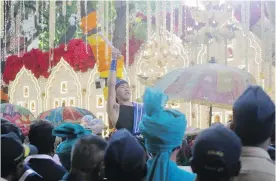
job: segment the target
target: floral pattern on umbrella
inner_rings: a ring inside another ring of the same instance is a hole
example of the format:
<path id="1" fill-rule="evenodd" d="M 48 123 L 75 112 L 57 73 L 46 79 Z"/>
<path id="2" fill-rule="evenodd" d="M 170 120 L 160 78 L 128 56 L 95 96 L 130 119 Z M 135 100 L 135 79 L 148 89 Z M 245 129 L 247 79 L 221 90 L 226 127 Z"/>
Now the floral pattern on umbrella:
<path id="1" fill-rule="evenodd" d="M 5 104 L 1 104 L 1 106 L 0 110 L 1 110 L 0 114 L 0 118 L 6 119 L 12 123 L 16 124 L 21 130 L 25 136 L 28 135 L 31 122 L 35 120 L 35 118 L 31 112 L 27 109 L 21 106 L 17 105 L 10 104 L 8 103 L 3 103 Z"/>
<path id="2" fill-rule="evenodd" d="M 38 117 L 38 119 L 44 119 L 48 121 L 53 123 L 56 126 L 62 123 L 63 122 L 71 122 L 80 123 L 83 116 L 88 115 L 90 115 L 96 118 L 96 117 L 94 114 L 87 110 L 76 107 L 68 107 L 64 106 L 66 107 L 60 107 L 42 112 Z"/>
<path id="3" fill-rule="evenodd" d="M 218 64 L 214 63 L 207 64 L 198 65 L 191 67 L 179 69 L 171 72 L 166 75 L 156 83 L 155 87 L 160 89 L 168 95 L 170 99 L 175 100 L 179 100 L 190 101 L 201 104 L 225 108 L 231 108 L 233 103 L 242 93 L 250 84 L 255 84 L 255 80 L 252 75 L 244 71 L 239 69 Z"/>

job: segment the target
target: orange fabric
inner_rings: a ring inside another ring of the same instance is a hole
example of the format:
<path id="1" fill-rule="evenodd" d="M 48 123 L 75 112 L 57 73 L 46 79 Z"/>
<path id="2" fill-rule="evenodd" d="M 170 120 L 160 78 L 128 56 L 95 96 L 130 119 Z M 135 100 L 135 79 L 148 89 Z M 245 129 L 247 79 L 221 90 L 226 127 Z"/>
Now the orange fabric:
<path id="1" fill-rule="evenodd" d="M 3 90 L 1 90 L 1 100 L 8 101 L 8 95 L 6 93 L 5 94 Z"/>
<path id="2" fill-rule="evenodd" d="M 84 34 L 85 34 L 93 29 L 97 27 L 97 16 L 96 11 L 94 11 L 90 13 L 86 16 L 81 19 L 81 23 L 80 27 L 82 28 Z"/>

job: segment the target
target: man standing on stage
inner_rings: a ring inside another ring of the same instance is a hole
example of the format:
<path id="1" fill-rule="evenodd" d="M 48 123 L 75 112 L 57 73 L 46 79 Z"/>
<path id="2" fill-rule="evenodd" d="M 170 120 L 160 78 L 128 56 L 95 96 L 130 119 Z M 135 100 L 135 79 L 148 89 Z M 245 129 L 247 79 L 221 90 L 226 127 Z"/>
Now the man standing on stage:
<path id="1" fill-rule="evenodd" d="M 113 126 L 117 129 L 125 128 L 133 134 L 139 133 L 139 124 L 143 114 L 143 108 L 142 104 L 134 103 L 136 102 L 131 102 L 131 91 L 128 82 L 124 80 L 120 79 L 116 79 L 117 61 L 120 55 L 119 50 L 113 48 L 112 56 L 112 60 L 108 80 L 108 91 L 107 110 L 108 116 Z"/>

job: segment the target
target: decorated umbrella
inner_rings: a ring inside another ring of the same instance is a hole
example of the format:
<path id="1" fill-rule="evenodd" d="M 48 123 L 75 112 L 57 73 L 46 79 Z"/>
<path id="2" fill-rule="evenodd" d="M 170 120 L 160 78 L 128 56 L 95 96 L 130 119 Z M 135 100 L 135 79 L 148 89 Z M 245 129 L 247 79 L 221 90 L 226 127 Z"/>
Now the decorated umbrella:
<path id="1" fill-rule="evenodd" d="M 168 95 L 171 100 L 179 100 L 190 101 L 194 103 L 210 106 L 210 111 L 209 124 L 211 123 L 212 107 L 213 106 L 227 109 L 231 109 L 232 105 L 234 102 L 250 84 L 255 84 L 255 80 L 253 76 L 249 73 L 242 70 L 224 65 L 216 64 L 213 60 L 211 63 L 198 65 L 186 68 L 177 69 L 169 73 L 162 78 L 156 83 L 155 87 L 162 90 Z"/>
<path id="2" fill-rule="evenodd" d="M 22 131 L 25 136 L 28 135 L 29 131 L 29 128 L 31 121 L 35 120 L 35 118 L 31 112 L 27 109 L 21 106 L 11 104 L 7 103 L 2 103 L 1 106 L 0 110 L 1 110 L 0 114 L 0 118 L 3 118 L 17 125 Z"/>
<path id="3" fill-rule="evenodd" d="M 65 107 L 60 107 L 42 112 L 38 117 L 38 119 L 44 119 L 51 122 L 56 126 L 62 123 L 63 122 L 71 122 L 80 123 L 82 118 L 86 115 L 90 115 L 96 118 L 96 116 L 89 111 L 85 109 L 83 109 L 76 107 L 69 107 L 63 106 Z"/>

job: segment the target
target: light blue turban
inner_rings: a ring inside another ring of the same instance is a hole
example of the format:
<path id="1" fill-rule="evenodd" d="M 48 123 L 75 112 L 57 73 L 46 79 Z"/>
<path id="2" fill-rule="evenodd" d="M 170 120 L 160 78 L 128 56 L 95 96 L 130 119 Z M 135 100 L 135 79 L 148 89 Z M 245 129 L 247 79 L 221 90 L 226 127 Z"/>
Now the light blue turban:
<path id="1" fill-rule="evenodd" d="M 182 144 L 182 140 L 186 129 L 186 124 L 187 122 L 184 114 L 176 110 L 169 109 L 165 109 L 165 105 L 168 99 L 168 97 L 160 91 L 150 88 L 146 88 L 144 96 L 144 109 L 145 113 L 140 124 L 140 133 L 144 136 L 145 140 L 145 144 L 147 151 L 154 154 L 153 158 L 147 161 L 148 168 L 147 181 L 194 181 L 196 177 L 194 174 L 185 171 L 180 169 L 175 162 L 171 161 L 170 158 L 172 152 L 174 148 L 176 148 Z"/>

